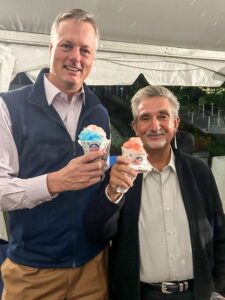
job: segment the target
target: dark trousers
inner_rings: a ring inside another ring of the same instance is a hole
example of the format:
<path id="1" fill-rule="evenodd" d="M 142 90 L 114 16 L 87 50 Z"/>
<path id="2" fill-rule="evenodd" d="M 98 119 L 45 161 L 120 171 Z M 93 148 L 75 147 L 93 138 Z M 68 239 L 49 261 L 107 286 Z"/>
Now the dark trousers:
<path id="1" fill-rule="evenodd" d="M 173 294 L 165 294 L 159 291 L 153 290 L 148 289 L 141 287 L 141 300 L 194 300 L 194 298 L 193 294 L 191 290 L 185 292 Z"/>

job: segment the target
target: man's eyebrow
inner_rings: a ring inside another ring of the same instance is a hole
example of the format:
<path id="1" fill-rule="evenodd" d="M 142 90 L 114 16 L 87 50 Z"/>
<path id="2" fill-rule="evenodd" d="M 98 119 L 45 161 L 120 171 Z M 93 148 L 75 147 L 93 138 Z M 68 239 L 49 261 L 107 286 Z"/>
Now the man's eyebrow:
<path id="1" fill-rule="evenodd" d="M 72 42 L 66 39 L 62 39 L 58 41 L 58 44 L 66 43 L 69 44 L 74 44 Z"/>
<path id="2" fill-rule="evenodd" d="M 144 112 L 140 114 L 139 117 L 148 116 L 151 114 L 147 112 Z"/>
<path id="3" fill-rule="evenodd" d="M 169 115 L 169 114 L 168 110 L 164 109 L 160 110 L 154 115 L 162 114 L 166 114 Z M 153 115 L 152 114 L 148 112 L 144 112 L 140 114 L 140 117 L 145 116 Z"/>
<path id="4" fill-rule="evenodd" d="M 169 111 L 165 109 L 162 109 L 161 111 L 160 109 L 158 113 L 160 113 L 169 115 Z"/>

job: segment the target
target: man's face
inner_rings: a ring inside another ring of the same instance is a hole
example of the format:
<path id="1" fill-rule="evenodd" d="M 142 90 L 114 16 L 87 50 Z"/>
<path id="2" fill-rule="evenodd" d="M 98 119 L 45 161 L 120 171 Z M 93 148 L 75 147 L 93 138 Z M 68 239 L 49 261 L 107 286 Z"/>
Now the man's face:
<path id="1" fill-rule="evenodd" d="M 137 136 L 139 136 L 141 139 L 147 152 L 150 153 L 156 150 L 164 150 L 168 149 L 173 138 L 178 128 L 180 120 L 179 117 L 174 118 L 172 110 L 170 103 L 168 99 L 164 97 L 151 97 L 149 98 L 144 98 L 140 103 L 138 107 L 138 115 L 136 120 L 133 124 L 133 128 Z"/>
<path id="2" fill-rule="evenodd" d="M 49 80 L 64 93 L 68 95 L 72 95 L 81 89 L 84 81 L 90 73 L 93 63 L 95 54 L 96 42 L 96 36 L 95 31 L 91 24 L 84 22 L 79 22 L 71 19 L 60 22 L 57 33 L 53 38 L 52 42 L 50 45 L 50 67 Z"/>

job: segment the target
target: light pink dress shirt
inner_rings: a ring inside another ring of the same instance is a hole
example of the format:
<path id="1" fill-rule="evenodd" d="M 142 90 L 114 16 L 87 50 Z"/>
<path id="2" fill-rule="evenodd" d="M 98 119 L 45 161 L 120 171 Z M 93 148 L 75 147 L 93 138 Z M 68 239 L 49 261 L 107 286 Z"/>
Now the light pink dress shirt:
<path id="1" fill-rule="evenodd" d="M 19 173 L 19 162 L 17 149 L 12 134 L 12 126 L 10 116 L 6 105 L 0 96 L 0 135 L 1 139 L 0 146 L 0 210 L 6 211 L 11 210 L 27 208 L 32 208 L 37 205 L 52 199 L 47 187 L 47 174 L 27 179 L 22 179 L 17 177 Z M 76 129 L 82 106 L 85 101 L 85 95 L 83 90 L 77 94 L 73 96 L 71 102 L 68 101 L 67 96 L 63 93 L 48 80 L 47 77 L 44 77 L 44 84 L 46 96 L 49 105 L 53 105 L 66 127 L 73 141 L 75 140 Z"/>

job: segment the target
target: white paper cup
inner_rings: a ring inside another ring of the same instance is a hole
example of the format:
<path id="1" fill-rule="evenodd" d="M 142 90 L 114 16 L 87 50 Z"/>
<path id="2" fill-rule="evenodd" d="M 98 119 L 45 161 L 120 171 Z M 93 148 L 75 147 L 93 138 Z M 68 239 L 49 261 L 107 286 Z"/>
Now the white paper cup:
<path id="1" fill-rule="evenodd" d="M 84 153 L 86 153 L 92 151 L 96 151 L 102 149 L 100 150 L 105 149 L 107 152 L 108 150 L 108 148 L 110 144 L 110 140 L 106 139 L 105 138 L 102 142 L 96 141 L 80 141 L 79 139 L 78 143 L 82 146 Z"/>
<path id="2" fill-rule="evenodd" d="M 132 168 L 140 173 L 144 173 L 150 171 L 150 168 L 148 164 L 147 159 L 148 154 L 147 153 L 143 153 L 136 151 L 128 149 L 122 147 L 122 155 L 127 158 L 130 162 L 130 167 Z M 125 193 L 129 190 L 121 187 L 118 187 L 117 190 L 118 193 Z M 134 177 L 133 180 L 135 179 Z"/>
<path id="3" fill-rule="evenodd" d="M 147 167 L 147 158 L 148 154 L 147 153 L 143 153 L 128 149 L 124 148 L 122 148 L 122 155 L 127 158 L 130 162 L 130 166 L 134 169 L 138 171 L 143 172 Z"/>

